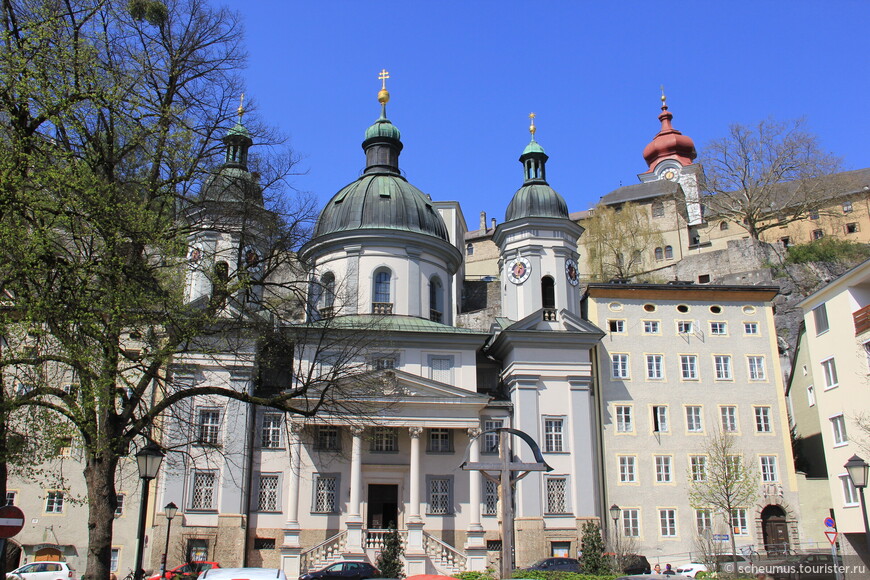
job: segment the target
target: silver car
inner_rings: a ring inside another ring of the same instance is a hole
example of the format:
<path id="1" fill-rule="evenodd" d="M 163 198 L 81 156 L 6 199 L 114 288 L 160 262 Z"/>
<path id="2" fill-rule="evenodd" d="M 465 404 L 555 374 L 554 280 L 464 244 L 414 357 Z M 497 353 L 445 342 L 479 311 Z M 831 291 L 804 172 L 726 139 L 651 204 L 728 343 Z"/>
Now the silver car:
<path id="1" fill-rule="evenodd" d="M 7 574 L 7 580 L 73 580 L 76 578 L 75 571 L 65 562 L 43 561 L 38 561 L 23 565 Z"/>

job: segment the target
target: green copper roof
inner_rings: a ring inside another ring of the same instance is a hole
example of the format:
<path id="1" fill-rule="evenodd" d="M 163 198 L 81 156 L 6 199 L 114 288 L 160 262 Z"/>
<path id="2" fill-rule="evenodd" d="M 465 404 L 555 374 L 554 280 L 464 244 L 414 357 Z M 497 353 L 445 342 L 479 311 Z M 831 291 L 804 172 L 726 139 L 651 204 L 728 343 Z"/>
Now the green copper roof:
<path id="1" fill-rule="evenodd" d="M 537 153 L 546 154 L 542 146 L 532 139 L 526 147 L 522 153 L 523 156 L 532 153 Z"/>
<path id="2" fill-rule="evenodd" d="M 506 211 L 505 222 L 523 218 L 534 217 L 568 218 L 568 211 L 567 204 L 563 197 L 554 190 L 545 182 L 538 181 L 523 185 L 514 195 Z"/>
<path id="3" fill-rule="evenodd" d="M 392 124 L 387 118 L 382 116 L 372 125 L 366 130 L 365 135 L 366 140 L 377 137 L 383 137 L 400 140 L 400 130 Z"/>
<path id="4" fill-rule="evenodd" d="M 401 176 L 390 172 L 366 174 L 342 189 L 329 201 L 319 216 L 315 230 L 315 237 L 335 232 L 359 229 L 377 229 L 400 230 L 421 233 L 449 241 L 448 230 L 440 214 L 436 211 L 427 195 L 409 183 Z"/>
<path id="5" fill-rule="evenodd" d="M 241 136 L 251 140 L 251 136 L 245 126 L 240 123 L 238 123 L 228 131 L 227 134 L 228 137 L 233 136 Z"/>
<path id="6" fill-rule="evenodd" d="M 362 329 L 389 332 L 415 332 L 449 334 L 479 335 L 484 336 L 488 333 L 470 329 L 451 326 L 416 317 L 400 315 L 391 315 L 387 316 L 368 314 L 341 316 L 329 319 L 325 319 L 310 323 L 309 326 L 354 330 Z"/>

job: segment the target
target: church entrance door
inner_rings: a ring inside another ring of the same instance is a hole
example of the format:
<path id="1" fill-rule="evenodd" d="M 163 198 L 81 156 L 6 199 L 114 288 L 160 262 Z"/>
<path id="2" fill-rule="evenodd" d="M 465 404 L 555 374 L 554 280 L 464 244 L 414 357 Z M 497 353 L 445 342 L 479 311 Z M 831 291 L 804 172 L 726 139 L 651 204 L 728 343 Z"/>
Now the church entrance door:
<path id="1" fill-rule="evenodd" d="M 398 485 L 370 484 L 368 487 L 368 502 L 367 529 L 385 529 L 392 525 L 398 527 Z"/>

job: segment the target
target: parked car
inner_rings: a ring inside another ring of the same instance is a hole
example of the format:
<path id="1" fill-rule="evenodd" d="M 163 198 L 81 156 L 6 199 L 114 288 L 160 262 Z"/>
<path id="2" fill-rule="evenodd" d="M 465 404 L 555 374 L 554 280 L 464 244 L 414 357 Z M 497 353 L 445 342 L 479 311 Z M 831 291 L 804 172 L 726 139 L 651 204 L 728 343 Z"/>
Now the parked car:
<path id="1" fill-rule="evenodd" d="M 651 574 L 651 567 L 649 561 L 645 556 L 637 554 L 630 554 L 625 557 L 623 569 L 623 574 Z"/>
<path id="2" fill-rule="evenodd" d="M 836 580 L 836 574 L 832 555 L 828 553 L 815 553 L 798 556 L 789 556 L 785 560 L 767 563 L 774 571 L 771 575 L 776 580 Z"/>
<path id="3" fill-rule="evenodd" d="M 284 570 L 272 568 L 208 568 L 199 575 L 198 580 L 287 580 Z"/>
<path id="4" fill-rule="evenodd" d="M 695 578 L 698 572 L 707 572 L 707 567 L 704 563 L 693 562 L 692 563 L 684 564 L 676 568 L 677 573 L 691 578 Z"/>
<path id="5" fill-rule="evenodd" d="M 574 558 L 562 557 L 552 557 L 539 560 L 524 570 L 553 571 L 561 571 L 582 573 L 582 569 L 578 560 Z"/>
<path id="6" fill-rule="evenodd" d="M 10 572 L 6 575 L 7 580 L 68 580 L 76 578 L 75 570 L 72 569 L 67 562 L 43 561 L 38 561 L 23 565 Z"/>
<path id="7" fill-rule="evenodd" d="M 367 562 L 357 561 L 345 561 L 335 563 L 320 570 L 303 574 L 299 578 L 299 580 L 362 580 L 379 577 L 380 573 L 374 566 Z"/>
<path id="8" fill-rule="evenodd" d="M 199 576 L 205 570 L 221 568 L 217 562 L 198 561 L 188 562 L 166 571 L 162 576 L 165 579 L 171 579 L 177 576 L 195 578 Z M 162 574 L 157 574 L 148 578 L 148 580 L 160 580 Z"/>

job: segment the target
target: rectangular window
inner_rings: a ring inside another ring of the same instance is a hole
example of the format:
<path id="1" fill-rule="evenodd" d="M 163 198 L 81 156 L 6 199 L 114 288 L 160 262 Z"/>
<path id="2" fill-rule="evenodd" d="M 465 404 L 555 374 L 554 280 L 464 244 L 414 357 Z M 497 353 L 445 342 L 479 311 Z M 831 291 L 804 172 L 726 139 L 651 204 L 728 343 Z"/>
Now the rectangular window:
<path id="1" fill-rule="evenodd" d="M 371 365 L 372 369 L 377 371 L 381 370 L 385 370 L 394 369 L 396 366 L 396 357 L 380 357 L 372 360 Z"/>
<path id="2" fill-rule="evenodd" d="M 563 441 L 563 419 L 559 418 L 545 418 L 544 423 L 545 446 L 544 452 L 564 452 Z"/>
<path id="3" fill-rule="evenodd" d="M 656 481 L 659 483 L 668 483 L 672 482 L 672 456 L 655 456 L 656 476 Z"/>
<path id="4" fill-rule="evenodd" d="M 254 538 L 254 550 L 274 550 L 276 546 L 276 538 Z"/>
<path id="5" fill-rule="evenodd" d="M 429 356 L 430 376 L 431 379 L 442 383 L 449 384 L 453 384 L 453 357 L 449 356 L 445 357 L 441 356 Z"/>
<path id="6" fill-rule="evenodd" d="M 772 430 L 770 416 L 770 407 L 765 406 L 755 407 L 755 416 L 756 432 L 761 433 L 770 433 Z"/>
<path id="7" fill-rule="evenodd" d="M 193 486 L 191 496 L 191 509 L 196 510 L 211 510 L 215 508 L 215 495 L 216 473 L 212 471 L 195 471 L 193 475 Z"/>
<path id="8" fill-rule="evenodd" d="M 746 508 L 736 508 L 731 510 L 731 526 L 735 535 L 745 535 L 748 533 L 747 512 Z"/>
<path id="9" fill-rule="evenodd" d="M 676 509 L 659 509 L 660 529 L 660 535 L 663 537 L 676 537 Z"/>
<path id="10" fill-rule="evenodd" d="M 219 445 L 220 412 L 216 409 L 199 409 L 198 416 L 197 430 L 198 438 L 198 443 L 209 445 Z"/>
<path id="11" fill-rule="evenodd" d="M 398 452 L 398 434 L 396 428 L 386 427 L 377 427 L 373 430 L 371 451 L 376 452 Z"/>
<path id="12" fill-rule="evenodd" d="M 632 508 L 623 508 L 621 512 L 622 518 L 623 532 L 625 537 L 639 537 L 639 510 Z"/>
<path id="13" fill-rule="evenodd" d="M 659 380 L 663 378 L 663 355 L 659 354 L 651 354 L 646 356 L 647 379 L 655 380 Z"/>
<path id="14" fill-rule="evenodd" d="M 119 565 L 120 548 L 111 548 L 110 567 L 110 571 L 117 572 Z"/>
<path id="15" fill-rule="evenodd" d="M 815 325 L 815 331 L 817 336 L 829 331 L 829 323 L 825 304 L 822 304 L 812 309 L 813 317 Z"/>
<path id="16" fill-rule="evenodd" d="M 668 415 L 668 410 L 667 406 L 653 406 L 653 432 L 669 432 Z"/>
<path id="17" fill-rule="evenodd" d="M 483 515 L 492 516 L 497 515 L 498 505 L 498 492 L 497 485 L 495 482 L 488 480 L 484 480 L 484 491 L 483 498 L 484 504 Z"/>
<path id="18" fill-rule="evenodd" d="M 846 425 L 844 416 L 841 414 L 830 418 L 831 424 L 832 425 L 834 441 L 835 445 L 839 445 L 847 443 L 849 441 L 846 430 Z"/>
<path id="19" fill-rule="evenodd" d="M 694 380 L 698 379 L 698 374 L 697 355 L 680 355 L 681 375 L 683 380 Z"/>
<path id="20" fill-rule="evenodd" d="M 629 378 L 629 354 L 611 354 L 611 376 L 615 379 L 625 379 Z"/>
<path id="21" fill-rule="evenodd" d="M 648 320 L 643 321 L 644 329 L 644 334 L 659 334 L 660 331 L 659 322 L 660 321 Z"/>
<path id="22" fill-rule="evenodd" d="M 737 432 L 737 406 L 724 406 L 720 408 L 722 428 L 723 432 L 730 433 Z"/>
<path id="23" fill-rule="evenodd" d="M 849 474 L 839 476 L 842 485 L 844 504 L 847 505 L 859 505 L 859 498 L 857 490 L 854 486 Z"/>
<path id="24" fill-rule="evenodd" d="M 316 474 L 315 477 L 314 487 L 313 512 L 320 513 L 336 513 L 338 510 L 338 477 L 331 475 L 322 475 Z"/>
<path id="25" fill-rule="evenodd" d="M 710 331 L 711 335 L 727 335 L 727 322 L 715 321 L 717 322 L 710 322 Z"/>
<path id="26" fill-rule="evenodd" d="M 64 495 L 62 491 L 49 491 L 46 495 L 46 499 L 45 512 L 58 514 L 63 513 L 64 499 Z"/>
<path id="27" fill-rule="evenodd" d="M 725 458 L 725 473 L 726 477 L 735 477 L 741 474 L 742 461 L 742 457 L 739 455 L 730 455 Z"/>
<path id="28" fill-rule="evenodd" d="M 451 478 L 442 478 L 434 477 L 429 479 L 428 492 L 428 514 L 445 515 L 451 513 Z"/>
<path id="29" fill-rule="evenodd" d="M 609 328 L 611 333 L 625 333 L 625 320 L 608 320 Z"/>
<path id="30" fill-rule="evenodd" d="M 812 407 L 816 404 L 814 389 L 814 387 L 815 386 L 811 385 L 807 387 L 807 394 L 808 406 Z"/>
<path id="31" fill-rule="evenodd" d="M 620 483 L 636 483 L 636 456 L 619 456 L 619 467 Z"/>
<path id="32" fill-rule="evenodd" d="M 686 414 L 687 430 L 690 432 L 703 432 L 701 411 L 703 407 L 699 406 L 686 406 Z"/>
<path id="33" fill-rule="evenodd" d="M 323 451 L 336 451 L 340 450 L 340 430 L 338 426 L 326 425 L 317 425 L 316 440 L 316 449 Z"/>
<path id="34" fill-rule="evenodd" d="M 773 483 L 778 481 L 778 474 L 776 456 L 760 455 L 760 461 L 762 481 L 765 483 Z"/>
<path id="35" fill-rule="evenodd" d="M 843 213 L 851 213 L 853 210 L 852 202 L 847 200 L 842 203 L 842 207 Z"/>
<path id="36" fill-rule="evenodd" d="M 265 413 L 263 417 L 261 436 L 261 447 L 267 449 L 279 448 L 281 445 L 281 424 L 282 418 L 281 414 L 275 413 Z"/>
<path id="37" fill-rule="evenodd" d="M 567 496 L 568 492 L 567 485 L 567 477 L 546 477 L 546 512 L 550 514 L 560 514 L 568 512 L 567 505 Z"/>
<path id="38" fill-rule="evenodd" d="M 5 505 L 9 506 L 13 506 L 16 505 L 16 496 L 17 492 L 13 491 L 7 491 L 6 494 L 6 501 Z"/>
<path id="39" fill-rule="evenodd" d="M 437 453 L 447 453 L 452 452 L 452 430 L 445 428 L 434 428 L 429 429 L 428 448 L 428 452 Z"/>
<path id="40" fill-rule="evenodd" d="M 116 494 L 116 506 L 114 514 L 115 517 L 120 517 L 124 514 L 125 498 L 125 494 Z"/>
<path id="41" fill-rule="evenodd" d="M 702 535 L 712 530 L 712 513 L 710 509 L 707 508 L 695 509 L 695 515 L 697 532 Z"/>
<path id="42" fill-rule="evenodd" d="M 485 433 L 482 452 L 485 453 L 498 453 L 499 439 L 499 433 Z M 489 431 L 501 428 L 504 426 L 504 421 L 500 419 L 489 419 L 484 420 L 483 427 L 484 431 Z"/>
<path id="43" fill-rule="evenodd" d="M 854 234 L 859 232 L 860 231 L 858 222 L 851 222 L 846 224 L 845 223 L 844 229 L 845 227 L 845 233 L 848 234 Z"/>
<path id="44" fill-rule="evenodd" d="M 834 358 L 829 358 L 821 363 L 825 378 L 825 385 L 826 389 L 832 388 L 838 386 L 838 379 L 835 361 Z"/>
<path id="45" fill-rule="evenodd" d="M 616 416 L 617 432 L 622 433 L 634 432 L 633 426 L 632 407 L 628 405 L 618 405 L 616 408 Z"/>
<path id="46" fill-rule="evenodd" d="M 765 380 L 766 378 L 765 365 L 764 356 L 748 356 L 747 358 L 749 373 L 749 380 Z"/>
<path id="47" fill-rule="evenodd" d="M 744 325 L 744 334 L 749 335 L 758 335 L 759 331 L 758 322 L 744 322 L 743 327 Z"/>
<path id="48" fill-rule="evenodd" d="M 694 455 L 690 457 L 690 465 L 692 481 L 695 482 L 702 482 L 706 481 L 706 456 L 702 455 Z"/>
<path id="49" fill-rule="evenodd" d="M 693 330 L 693 321 L 677 321 L 677 328 L 678 334 L 692 334 Z"/>
<path id="50" fill-rule="evenodd" d="M 731 355 L 714 355 L 714 361 L 715 371 L 717 380 L 732 380 L 732 374 Z"/>
<path id="51" fill-rule="evenodd" d="M 279 474 L 261 474 L 259 480 L 258 500 L 257 509 L 261 512 L 274 512 L 279 511 Z"/>

